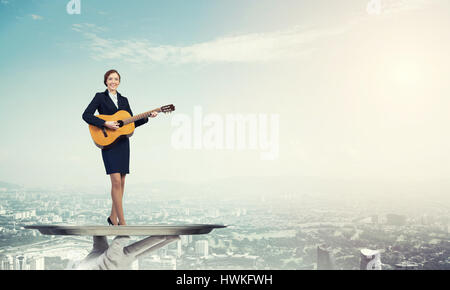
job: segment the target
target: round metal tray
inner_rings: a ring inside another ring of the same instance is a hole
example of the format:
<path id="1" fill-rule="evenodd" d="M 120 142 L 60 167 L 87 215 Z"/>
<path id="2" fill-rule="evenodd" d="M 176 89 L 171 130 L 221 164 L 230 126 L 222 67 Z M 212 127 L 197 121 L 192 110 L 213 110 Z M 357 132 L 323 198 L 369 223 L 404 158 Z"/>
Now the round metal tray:
<path id="1" fill-rule="evenodd" d="M 225 225 L 209 224 L 195 224 L 173 225 L 168 225 L 161 224 L 157 225 L 144 225 L 134 226 L 130 225 L 122 226 L 108 226 L 86 225 L 81 226 L 67 225 L 37 225 L 23 226 L 27 229 L 36 229 L 45 235 L 63 235 L 96 236 L 115 236 L 119 235 L 148 236 L 188 235 L 206 234 L 217 228 L 225 228 Z"/>

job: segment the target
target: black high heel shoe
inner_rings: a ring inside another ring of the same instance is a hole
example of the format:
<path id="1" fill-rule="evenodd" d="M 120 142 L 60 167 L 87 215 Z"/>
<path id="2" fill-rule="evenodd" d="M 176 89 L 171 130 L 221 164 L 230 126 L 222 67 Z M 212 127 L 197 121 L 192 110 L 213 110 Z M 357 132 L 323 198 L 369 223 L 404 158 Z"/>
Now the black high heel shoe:
<path id="1" fill-rule="evenodd" d="M 114 225 L 110 219 L 110 216 L 109 218 L 108 216 L 107 221 L 109 224 L 110 225 Z"/>
<path id="2" fill-rule="evenodd" d="M 110 225 L 114 225 L 110 219 L 110 216 L 109 218 L 108 216 L 107 221 L 109 224 Z M 120 223 L 117 224 L 120 225 Z"/>

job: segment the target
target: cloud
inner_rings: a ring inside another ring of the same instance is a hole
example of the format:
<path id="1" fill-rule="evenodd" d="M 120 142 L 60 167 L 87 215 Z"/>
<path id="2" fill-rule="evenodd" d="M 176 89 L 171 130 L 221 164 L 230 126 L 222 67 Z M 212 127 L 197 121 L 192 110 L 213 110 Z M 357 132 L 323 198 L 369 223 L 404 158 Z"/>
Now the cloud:
<path id="1" fill-rule="evenodd" d="M 42 16 L 34 14 L 29 15 L 31 16 L 33 20 L 41 20 L 44 18 Z"/>
<path id="2" fill-rule="evenodd" d="M 441 2 L 444 0 L 371 0 L 368 2 L 378 2 L 380 5 L 380 14 L 390 14 L 408 11 L 416 10 L 424 8 L 427 6 Z"/>
<path id="3" fill-rule="evenodd" d="M 91 52 L 91 57 L 96 60 L 116 59 L 134 63 L 158 63 L 162 62 L 176 64 L 199 63 L 249 62 L 262 62 L 298 58 L 310 54 L 313 49 L 313 43 L 324 38 L 344 33 L 348 29 L 345 25 L 339 28 L 325 29 L 306 29 L 296 26 L 290 29 L 270 32 L 241 34 L 224 36 L 208 41 L 182 46 L 156 44 L 146 39 L 125 39 L 121 40 L 105 38 L 98 35 L 101 28 L 92 24 L 73 24 L 72 30 L 82 33 L 88 41 L 87 49 Z"/>
<path id="4" fill-rule="evenodd" d="M 78 24 L 73 24 L 71 28 L 73 30 L 79 32 L 88 31 L 92 32 L 99 33 L 107 31 L 107 29 L 96 25 L 91 23 L 82 23 Z"/>
<path id="5" fill-rule="evenodd" d="M 335 27 L 321 28 L 307 28 L 295 26 L 288 29 L 275 31 L 225 35 L 211 40 L 185 45 L 179 45 L 159 44 L 147 39 L 119 39 L 104 37 L 106 29 L 89 23 L 79 24 L 74 24 L 71 29 L 82 34 L 89 41 L 84 47 L 90 52 L 92 58 L 99 61 L 106 60 L 119 60 L 132 63 L 164 63 L 177 64 L 200 63 L 204 64 L 213 63 L 238 63 L 265 62 L 296 59 L 310 55 L 320 40 L 328 40 L 332 37 L 344 33 L 368 17 L 363 11 L 360 15 L 355 17 L 347 22 Z M 368 0 L 381 2 L 381 13 L 387 15 L 422 8 L 432 4 L 441 3 L 445 0 Z"/>

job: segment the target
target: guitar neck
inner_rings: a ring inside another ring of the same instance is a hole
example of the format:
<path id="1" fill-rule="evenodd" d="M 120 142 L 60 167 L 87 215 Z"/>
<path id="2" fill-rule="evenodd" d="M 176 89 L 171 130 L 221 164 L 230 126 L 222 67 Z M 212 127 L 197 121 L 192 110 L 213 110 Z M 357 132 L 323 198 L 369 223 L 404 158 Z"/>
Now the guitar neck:
<path id="1" fill-rule="evenodd" d="M 123 121 L 125 125 L 139 120 L 142 119 L 146 118 L 150 116 L 152 112 L 156 112 L 160 113 L 161 112 L 161 108 L 156 108 L 158 109 L 151 110 L 134 116 L 126 119 L 124 120 Z"/>

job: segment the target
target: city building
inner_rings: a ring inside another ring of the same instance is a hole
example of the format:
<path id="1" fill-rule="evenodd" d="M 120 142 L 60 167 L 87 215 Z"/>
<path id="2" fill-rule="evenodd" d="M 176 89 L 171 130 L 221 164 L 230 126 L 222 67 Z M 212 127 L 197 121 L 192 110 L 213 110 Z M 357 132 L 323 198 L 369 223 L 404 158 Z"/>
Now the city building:
<path id="1" fill-rule="evenodd" d="M 45 261 L 44 257 L 36 256 L 34 257 L 29 257 L 27 260 L 29 265 L 29 269 L 32 270 L 45 270 Z"/>
<path id="2" fill-rule="evenodd" d="M 26 270 L 26 258 L 22 255 L 18 255 L 13 257 L 14 263 L 14 270 Z"/>
<path id="3" fill-rule="evenodd" d="M 361 249 L 360 254 L 360 259 L 361 257 L 360 264 L 360 269 L 363 270 L 381 270 L 381 258 L 380 251 L 376 250 L 365 249 Z"/>
<path id="4" fill-rule="evenodd" d="M 13 257 L 10 255 L 6 255 L 2 254 L 0 257 L 0 270 L 13 270 L 13 265 L 14 265 L 13 261 Z"/>
<path id="5" fill-rule="evenodd" d="M 331 248 L 325 245 L 319 245 L 321 246 L 317 246 L 317 270 L 332 270 L 335 268 L 334 264 L 334 260 L 331 253 Z"/>
<path id="6" fill-rule="evenodd" d="M 197 255 L 207 257 L 208 255 L 208 241 L 206 240 L 200 240 L 195 242 L 195 251 Z"/>
<path id="7" fill-rule="evenodd" d="M 176 244 L 177 248 L 177 257 L 181 257 L 182 253 L 182 242 L 181 240 L 182 239 L 178 240 Z"/>

